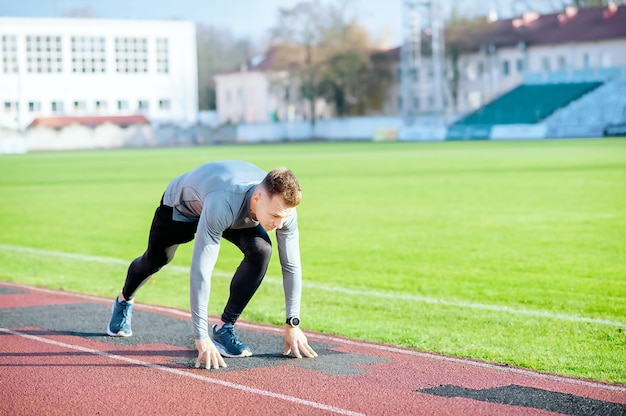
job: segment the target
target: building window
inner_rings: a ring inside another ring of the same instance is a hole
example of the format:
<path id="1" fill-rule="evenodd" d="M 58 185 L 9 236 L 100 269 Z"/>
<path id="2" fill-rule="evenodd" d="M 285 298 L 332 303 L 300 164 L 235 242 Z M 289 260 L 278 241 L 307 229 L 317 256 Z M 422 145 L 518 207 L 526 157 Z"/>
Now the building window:
<path id="1" fill-rule="evenodd" d="M 28 111 L 32 113 L 33 112 L 40 112 L 41 110 L 41 103 L 37 101 L 32 101 L 28 103 Z"/>
<path id="2" fill-rule="evenodd" d="M 551 70 L 550 65 L 550 61 L 548 57 L 543 57 L 542 60 L 542 70 L 546 72 L 548 72 Z"/>
<path id="3" fill-rule="evenodd" d="M 116 68 L 116 73 L 148 73 L 148 61 L 147 38 L 115 38 L 115 46 Z"/>
<path id="4" fill-rule="evenodd" d="M 485 66 L 483 62 L 479 62 L 478 65 L 478 77 L 482 77 L 481 78 L 485 75 Z"/>
<path id="5" fill-rule="evenodd" d="M 17 43 L 15 35 L 3 35 L 1 38 L 1 46 L 0 48 L 2 52 L 2 73 L 18 73 L 17 48 Z"/>
<path id="6" fill-rule="evenodd" d="M 468 63 L 466 67 L 466 76 L 469 81 L 473 81 L 476 80 L 477 76 L 477 67 L 476 65 L 472 63 Z M 480 68 L 482 63 L 478 64 L 478 68 Z"/>
<path id="7" fill-rule="evenodd" d="M 517 59 L 516 62 L 516 69 L 518 73 L 522 73 L 524 70 L 524 63 L 523 59 Z"/>
<path id="8" fill-rule="evenodd" d="M 586 70 L 587 69 L 591 67 L 590 57 L 588 53 L 585 53 L 583 56 L 583 66 Z"/>
<path id="9" fill-rule="evenodd" d="M 563 71 L 567 69 L 567 64 L 565 56 L 559 56 L 557 66 L 558 64 L 558 70 Z"/>
<path id="10" fill-rule="evenodd" d="M 53 101 L 51 104 L 51 109 L 53 113 L 63 113 L 64 111 L 64 102 L 62 101 Z"/>
<path id="11" fill-rule="evenodd" d="M 482 104 L 482 93 L 479 91 L 472 91 L 467 93 L 467 102 L 470 108 L 473 109 L 479 108 Z"/>
<path id="12" fill-rule="evenodd" d="M 75 73 L 102 73 L 106 72 L 106 52 L 105 37 L 73 36 L 71 37 L 72 71 Z"/>
<path id="13" fill-rule="evenodd" d="M 146 100 L 139 100 L 137 106 L 138 109 L 141 110 L 148 110 L 149 106 L 149 102 Z"/>
<path id="14" fill-rule="evenodd" d="M 415 110 L 419 110 L 420 106 L 420 102 L 419 97 L 414 97 L 413 100 L 413 107 Z"/>
<path id="15" fill-rule="evenodd" d="M 79 100 L 77 100 L 73 102 L 73 108 L 75 112 L 78 112 L 85 111 L 86 107 L 86 105 L 85 101 Z"/>
<path id="16" fill-rule="evenodd" d="M 158 38 L 156 41 L 157 51 L 156 49 L 157 68 L 157 72 L 166 74 L 169 73 L 169 56 L 168 39 L 164 38 Z"/>
<path id="17" fill-rule="evenodd" d="M 5 101 L 3 106 L 4 110 L 5 113 L 9 113 L 17 111 L 18 105 L 18 103 L 16 102 Z"/>
<path id="18" fill-rule="evenodd" d="M 169 99 L 162 99 L 164 100 L 159 100 L 159 109 L 162 110 L 170 110 L 171 106 L 171 103 Z"/>
<path id="19" fill-rule="evenodd" d="M 108 105 L 107 101 L 100 100 L 96 100 L 98 101 L 95 101 L 95 110 L 98 112 L 102 111 L 106 111 L 108 107 Z"/>
<path id="20" fill-rule="evenodd" d="M 128 101 L 124 100 L 118 100 L 117 103 L 117 109 L 120 110 L 127 110 L 129 106 L 128 105 Z"/>
<path id="21" fill-rule="evenodd" d="M 510 74 L 510 64 L 508 60 L 504 60 L 502 63 L 502 70 L 503 76 L 509 76 Z"/>
<path id="22" fill-rule="evenodd" d="M 28 35 L 26 38 L 26 52 L 27 72 L 32 73 L 62 73 L 62 44 L 60 36 L 38 36 Z"/>

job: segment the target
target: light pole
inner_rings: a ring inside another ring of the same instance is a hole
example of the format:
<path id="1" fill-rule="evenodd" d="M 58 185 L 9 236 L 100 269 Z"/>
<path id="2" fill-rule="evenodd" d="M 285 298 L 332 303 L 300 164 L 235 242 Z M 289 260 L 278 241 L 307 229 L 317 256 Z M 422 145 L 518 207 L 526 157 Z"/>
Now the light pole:
<path id="1" fill-rule="evenodd" d="M 445 118 L 447 103 L 445 98 L 447 89 L 444 76 L 445 66 L 444 41 L 443 37 L 444 29 L 439 0 L 403 0 L 403 41 L 401 49 L 401 99 L 402 105 L 401 112 L 404 126 L 413 126 L 419 113 L 424 113 L 418 106 L 421 90 L 427 90 L 432 96 L 432 105 L 429 111 L 433 116 L 436 125 L 440 126 L 445 124 Z M 426 51 L 422 50 L 424 46 L 428 46 L 431 54 L 430 59 L 423 59 Z M 432 83 L 426 78 L 432 73 Z M 430 39 L 429 43 L 424 41 Z"/>

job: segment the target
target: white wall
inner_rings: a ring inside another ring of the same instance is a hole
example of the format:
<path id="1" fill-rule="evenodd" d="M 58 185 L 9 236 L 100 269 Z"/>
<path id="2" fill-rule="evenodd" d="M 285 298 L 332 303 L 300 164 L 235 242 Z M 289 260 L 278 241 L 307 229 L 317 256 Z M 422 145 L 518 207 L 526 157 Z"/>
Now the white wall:
<path id="1" fill-rule="evenodd" d="M 272 122 L 244 124 L 237 126 L 237 139 L 241 142 L 263 142 L 292 141 L 316 139 L 329 140 L 394 140 L 399 138 L 403 125 L 401 117 L 352 117 L 343 119 L 336 119 L 318 120 L 313 128 L 309 121 L 282 122 L 276 123 Z M 409 140 L 418 138 L 405 138 Z M 437 136 L 431 139 L 438 139 Z"/>
<path id="2" fill-rule="evenodd" d="M 220 123 L 225 123 L 229 122 L 234 124 L 242 122 L 251 123 L 269 121 L 269 112 L 274 110 L 269 108 L 271 98 L 269 94 L 269 90 L 270 82 L 266 73 L 258 72 L 250 72 L 243 70 L 242 71 L 219 75 L 215 77 L 216 83 L 216 94 L 218 113 L 218 118 Z"/>
<path id="3" fill-rule="evenodd" d="M 598 42 L 571 43 L 550 45 L 543 45 L 530 48 L 532 53 L 529 56 L 529 71 L 534 72 L 544 71 L 543 64 L 544 58 L 548 62 L 552 71 L 561 70 L 558 64 L 560 59 L 565 60 L 566 66 L 565 70 L 585 69 L 587 59 L 590 68 L 626 67 L 626 39 L 617 39 Z M 586 54 L 589 58 L 584 58 Z"/>

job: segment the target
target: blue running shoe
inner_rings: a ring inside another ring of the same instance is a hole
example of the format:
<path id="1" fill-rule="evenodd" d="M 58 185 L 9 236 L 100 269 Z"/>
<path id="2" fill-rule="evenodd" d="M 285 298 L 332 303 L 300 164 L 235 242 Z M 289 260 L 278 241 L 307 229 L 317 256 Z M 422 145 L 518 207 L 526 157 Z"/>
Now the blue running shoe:
<path id="1" fill-rule="evenodd" d="M 225 357 L 245 357 L 252 356 L 252 353 L 248 346 L 239 340 L 235 332 L 234 326 L 229 323 L 225 323 L 221 329 L 217 329 L 217 325 L 213 325 L 212 330 L 212 339 L 221 355 Z"/>
<path id="2" fill-rule="evenodd" d="M 110 321 L 107 327 L 107 331 L 108 335 L 118 337 L 130 337 L 132 334 L 131 323 L 133 303 L 125 301 L 119 301 L 117 297 L 112 307 L 112 313 Z"/>

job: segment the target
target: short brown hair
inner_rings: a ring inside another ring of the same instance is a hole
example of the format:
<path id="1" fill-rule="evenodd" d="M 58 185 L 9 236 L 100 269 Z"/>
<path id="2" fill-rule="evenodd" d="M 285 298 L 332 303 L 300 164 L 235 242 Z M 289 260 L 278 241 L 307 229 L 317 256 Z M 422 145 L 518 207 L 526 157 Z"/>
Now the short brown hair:
<path id="1" fill-rule="evenodd" d="M 265 190 L 269 193 L 270 197 L 276 195 L 280 195 L 283 200 L 288 207 L 295 207 L 301 202 L 301 189 L 297 179 L 292 171 L 286 168 L 282 167 L 274 169 L 267 173 L 267 174 L 261 183 Z"/>

